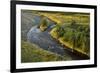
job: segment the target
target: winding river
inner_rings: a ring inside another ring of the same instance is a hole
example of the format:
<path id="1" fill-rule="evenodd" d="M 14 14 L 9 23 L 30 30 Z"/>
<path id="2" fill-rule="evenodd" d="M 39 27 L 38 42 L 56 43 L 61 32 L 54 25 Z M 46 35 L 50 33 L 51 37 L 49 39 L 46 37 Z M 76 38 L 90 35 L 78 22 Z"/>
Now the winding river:
<path id="1" fill-rule="evenodd" d="M 32 26 L 29 30 L 27 34 L 27 39 L 28 41 L 37 45 L 43 49 L 47 50 L 52 52 L 63 56 L 64 55 L 65 55 L 70 59 L 76 60 L 80 60 L 81 58 L 77 56 L 75 56 L 72 52 L 63 50 L 66 48 L 62 46 L 54 39 L 53 39 L 49 33 L 49 31 L 53 28 L 54 24 L 54 23 L 47 18 L 47 19 L 50 23 L 50 25 L 47 30 L 43 32 L 38 28 L 37 28 L 40 22 L 40 18 L 41 19 L 38 15 L 36 16 L 35 14 L 35 18 L 34 16 L 33 20 L 32 17 L 26 17 L 28 16 L 32 16 L 31 12 L 30 14 L 29 12 L 27 16 L 27 12 L 26 15 L 25 13 L 23 18 L 27 20 L 32 23 L 32 19 L 33 21 L 35 22 L 33 23 L 37 25 Z M 24 22 L 25 24 L 25 21 Z"/>

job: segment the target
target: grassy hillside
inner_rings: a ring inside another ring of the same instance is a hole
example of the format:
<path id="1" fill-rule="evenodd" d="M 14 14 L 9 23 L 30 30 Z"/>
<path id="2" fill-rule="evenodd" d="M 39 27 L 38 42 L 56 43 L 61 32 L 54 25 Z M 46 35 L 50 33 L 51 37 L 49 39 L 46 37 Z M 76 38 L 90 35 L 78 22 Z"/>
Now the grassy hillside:
<path id="1" fill-rule="evenodd" d="M 73 22 L 69 25 L 59 25 L 61 26 L 56 25 L 50 32 L 51 36 L 57 40 L 62 44 L 66 46 L 71 48 L 73 51 L 73 49 L 78 51 L 79 52 L 80 52 L 88 56 L 90 55 L 90 30 L 89 25 L 80 25 L 74 22 Z"/>
<path id="2" fill-rule="evenodd" d="M 24 63 L 31 62 L 43 62 L 52 61 L 56 61 L 67 60 L 68 58 L 60 56 L 60 55 L 53 53 L 50 52 L 42 49 L 34 44 L 32 44 L 28 42 L 22 41 L 21 46 L 22 47 L 21 50 L 21 60 L 22 64 L 24 61 Z"/>

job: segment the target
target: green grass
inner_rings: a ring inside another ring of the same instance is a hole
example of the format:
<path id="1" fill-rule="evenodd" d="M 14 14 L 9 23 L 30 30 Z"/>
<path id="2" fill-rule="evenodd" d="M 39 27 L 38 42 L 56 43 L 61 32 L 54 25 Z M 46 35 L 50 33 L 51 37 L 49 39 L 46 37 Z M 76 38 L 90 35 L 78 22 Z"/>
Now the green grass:
<path id="1" fill-rule="evenodd" d="M 89 25 L 90 19 L 89 14 L 79 14 L 81 13 L 77 14 L 79 13 L 74 13 L 72 14 L 67 12 L 62 14 L 63 13 L 56 13 L 50 12 L 52 13 L 48 12 L 39 12 L 40 15 L 47 17 L 58 24 L 62 25 L 63 24 L 67 24 L 65 23 L 70 24 L 72 21 L 73 20 L 77 21 L 78 24 L 85 25 Z"/>
<path id="2" fill-rule="evenodd" d="M 77 51 L 87 55 L 89 56 L 90 54 L 90 38 L 89 40 L 90 36 L 89 33 L 90 31 L 89 26 L 85 25 L 84 26 L 82 25 L 66 25 L 68 26 L 64 26 L 63 29 L 65 31 L 59 31 L 59 33 L 56 31 L 57 29 L 55 26 L 50 32 L 51 36 L 57 40 L 62 44 L 72 49 L 77 50 Z M 61 33 L 64 32 L 63 35 L 58 38 L 59 35 Z M 59 26 L 61 27 L 64 25 Z"/>
<path id="3" fill-rule="evenodd" d="M 22 41 L 21 46 L 21 61 L 22 63 L 26 63 L 29 62 L 27 63 L 32 62 L 42 62 L 55 61 L 61 61 L 64 60 L 62 61 L 69 59 L 67 58 L 62 56 L 48 51 L 44 50 L 36 45 L 34 44 L 32 44 L 28 42 Z"/>

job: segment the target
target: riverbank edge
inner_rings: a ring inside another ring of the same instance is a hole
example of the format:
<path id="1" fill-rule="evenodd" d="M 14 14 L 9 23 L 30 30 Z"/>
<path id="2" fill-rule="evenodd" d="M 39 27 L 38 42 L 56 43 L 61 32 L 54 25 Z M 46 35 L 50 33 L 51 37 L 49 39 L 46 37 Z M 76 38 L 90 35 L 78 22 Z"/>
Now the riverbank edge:
<path id="1" fill-rule="evenodd" d="M 71 46 L 68 46 L 68 43 L 66 41 L 67 45 L 64 43 L 64 41 L 62 41 L 62 38 L 60 38 L 58 39 L 54 37 L 49 31 L 50 34 L 52 38 L 64 47 L 69 49 L 64 49 L 64 50 L 67 50 L 78 56 L 83 58 L 83 59 L 90 59 L 90 56 L 88 55 L 85 52 L 83 52 L 77 49 L 74 49 Z M 70 44 L 69 44 L 70 45 Z"/>

